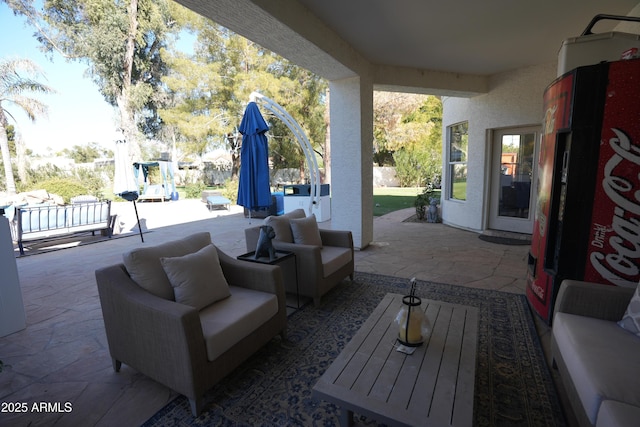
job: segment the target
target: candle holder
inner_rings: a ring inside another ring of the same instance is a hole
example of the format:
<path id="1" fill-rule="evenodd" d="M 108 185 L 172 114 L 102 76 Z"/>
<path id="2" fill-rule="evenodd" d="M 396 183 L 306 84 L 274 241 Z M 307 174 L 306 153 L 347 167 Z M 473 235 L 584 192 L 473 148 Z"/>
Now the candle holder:
<path id="1" fill-rule="evenodd" d="M 398 342 L 407 347 L 418 347 L 422 345 L 430 333 L 430 325 L 426 317 L 424 312 L 421 308 L 421 299 L 415 295 L 416 289 L 416 278 L 410 279 L 410 291 L 409 295 L 405 295 L 402 300 L 403 304 L 395 319 L 395 323 L 398 329 Z"/>

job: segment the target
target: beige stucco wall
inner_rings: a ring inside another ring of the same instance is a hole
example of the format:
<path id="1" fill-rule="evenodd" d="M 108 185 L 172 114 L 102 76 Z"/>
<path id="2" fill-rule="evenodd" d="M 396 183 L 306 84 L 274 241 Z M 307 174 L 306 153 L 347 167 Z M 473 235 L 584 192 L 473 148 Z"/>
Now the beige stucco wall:
<path id="1" fill-rule="evenodd" d="M 455 226 L 480 232 L 486 227 L 487 208 L 489 193 L 489 131 L 495 129 L 539 124 L 542 120 L 542 101 L 544 89 L 555 79 L 557 65 L 555 62 L 542 65 L 528 67 L 491 76 L 489 93 L 471 98 L 443 97 L 443 135 L 447 135 L 447 127 L 468 120 L 469 126 L 467 201 L 450 200 L 443 185 L 443 195 L 442 215 L 444 223 Z M 443 166 L 443 184 L 448 183 L 448 168 L 445 155 Z M 443 153 L 447 153 L 447 143 L 443 141 Z"/>

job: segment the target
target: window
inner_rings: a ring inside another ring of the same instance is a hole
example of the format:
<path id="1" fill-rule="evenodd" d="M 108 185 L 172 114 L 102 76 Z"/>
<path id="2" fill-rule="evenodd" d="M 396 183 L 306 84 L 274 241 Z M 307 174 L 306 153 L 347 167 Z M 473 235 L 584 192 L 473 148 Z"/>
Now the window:
<path id="1" fill-rule="evenodd" d="M 468 142 L 468 122 L 464 122 L 459 124 L 448 127 L 448 152 L 449 174 L 448 195 L 450 199 L 461 200 L 466 200 L 467 186 L 467 164 Z"/>

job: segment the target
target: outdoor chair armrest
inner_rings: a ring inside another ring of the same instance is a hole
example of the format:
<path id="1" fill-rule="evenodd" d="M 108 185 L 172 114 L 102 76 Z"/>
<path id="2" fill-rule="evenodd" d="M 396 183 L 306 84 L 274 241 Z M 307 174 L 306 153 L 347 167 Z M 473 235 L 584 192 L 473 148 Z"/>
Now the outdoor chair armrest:
<path id="1" fill-rule="evenodd" d="M 312 277 L 322 277 L 322 263 L 320 251 L 321 249 L 319 246 L 305 245 L 279 241 L 280 240 L 273 240 L 272 243 L 275 250 L 293 252 L 296 257 L 296 261 L 298 268 L 298 281 L 301 282 L 308 274 Z M 255 250 L 259 235 L 260 227 L 253 227 L 245 229 L 245 238 L 248 252 Z"/>
<path id="2" fill-rule="evenodd" d="M 218 254 L 225 278 L 230 286 L 235 286 L 242 287 L 262 292 L 275 294 L 279 299 L 285 295 L 282 272 L 278 266 L 237 260 L 218 249 Z"/>
<path id="3" fill-rule="evenodd" d="M 199 365 L 206 362 L 207 358 L 199 314 L 195 308 L 155 296 L 138 286 L 127 274 L 124 265 L 120 264 L 99 269 L 95 273 L 106 331 L 112 358 L 116 361 L 125 363 L 145 374 L 184 393 L 189 383 L 193 383 Z M 133 323 L 137 328 L 130 328 Z"/>
<path id="4" fill-rule="evenodd" d="M 353 248 L 353 240 L 351 231 L 320 229 L 320 234 L 323 246 L 329 246 L 340 247 Z"/>
<path id="5" fill-rule="evenodd" d="M 589 282 L 574 280 L 564 280 L 561 285 L 554 308 L 554 315 L 559 312 L 597 318 L 602 320 L 617 321 L 621 319 L 635 290 L 634 288 L 629 288 L 599 284 Z"/>
<path id="6" fill-rule="evenodd" d="M 296 257 L 296 261 L 298 268 L 298 281 L 304 281 L 306 276 L 315 277 L 323 277 L 322 265 L 321 248 L 320 246 L 308 245 L 284 242 L 273 240 L 273 247 L 277 250 L 293 252 Z"/>

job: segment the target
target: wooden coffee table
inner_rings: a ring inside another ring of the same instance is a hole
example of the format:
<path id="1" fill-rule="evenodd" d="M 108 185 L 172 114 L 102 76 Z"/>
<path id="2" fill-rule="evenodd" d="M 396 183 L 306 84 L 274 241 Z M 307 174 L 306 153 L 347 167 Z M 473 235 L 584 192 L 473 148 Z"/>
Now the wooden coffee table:
<path id="1" fill-rule="evenodd" d="M 424 299 L 421 306 L 432 326 L 432 334 L 413 354 L 409 355 L 396 351 L 398 330 L 393 322 L 402 304 L 402 294 L 387 294 L 365 323 L 313 387 L 313 396 L 336 404 L 342 408 L 341 425 L 353 425 L 353 411 L 392 426 L 471 426 L 473 422 L 474 387 L 478 325 L 478 308 Z"/>

